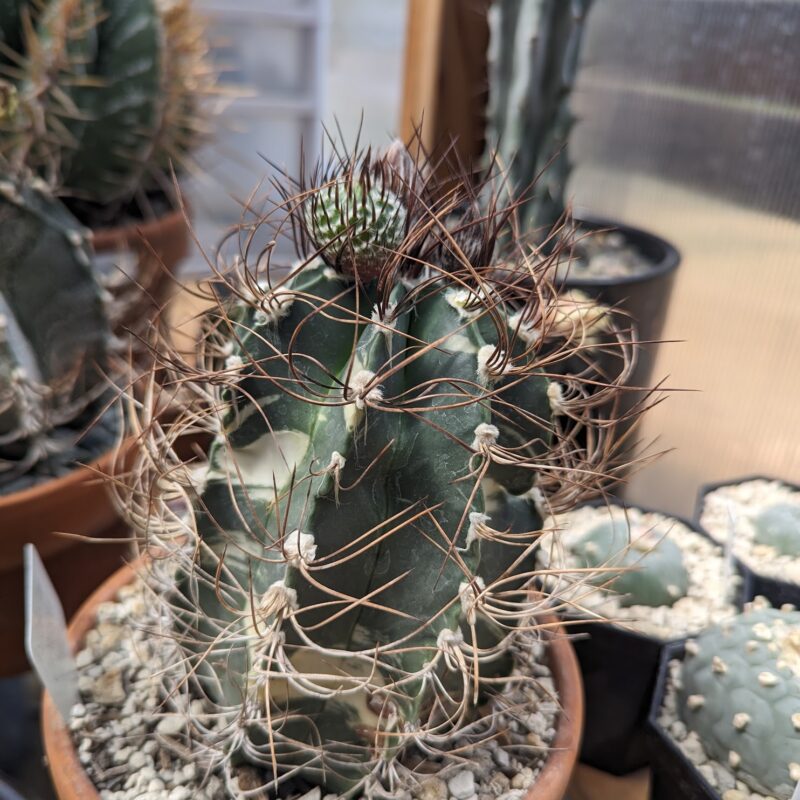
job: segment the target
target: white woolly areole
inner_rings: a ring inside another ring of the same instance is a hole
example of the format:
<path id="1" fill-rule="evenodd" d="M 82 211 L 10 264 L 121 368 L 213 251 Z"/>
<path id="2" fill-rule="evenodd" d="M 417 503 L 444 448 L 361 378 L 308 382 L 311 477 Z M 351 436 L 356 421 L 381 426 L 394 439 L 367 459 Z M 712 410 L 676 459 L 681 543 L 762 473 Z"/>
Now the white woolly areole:
<path id="1" fill-rule="evenodd" d="M 555 381 L 551 381 L 548 386 L 547 391 L 547 395 L 552 412 L 556 415 L 562 415 L 566 414 L 566 406 L 563 387 L 561 383 Z"/>
<path id="2" fill-rule="evenodd" d="M 225 366 L 226 370 L 238 370 L 242 368 L 244 364 L 243 360 L 241 356 L 236 354 L 232 354 L 227 356 L 225 360 Z"/>
<path id="3" fill-rule="evenodd" d="M 361 370 L 352 377 L 349 387 L 351 393 L 355 395 L 355 405 L 357 409 L 362 410 L 365 408 L 366 402 L 378 402 L 383 399 L 383 393 L 381 389 L 377 387 L 373 387 L 367 391 L 367 386 L 375 379 L 375 373 L 369 370 Z"/>
<path id="4" fill-rule="evenodd" d="M 475 539 L 480 537 L 480 533 L 481 527 L 486 525 L 490 519 L 488 515 L 479 512 L 471 512 L 469 515 L 469 526 L 466 541 L 466 547 L 468 548 L 475 540 Z"/>
<path id="5" fill-rule="evenodd" d="M 577 336 L 581 338 L 592 337 L 609 329 L 610 323 L 609 307 L 596 302 L 587 294 L 579 290 L 571 290 L 559 297 L 554 308 L 552 330 L 553 334 L 571 338 Z"/>
<path id="6" fill-rule="evenodd" d="M 485 384 L 489 384 L 501 376 L 511 371 L 513 367 L 510 361 L 506 362 L 504 351 L 499 350 L 492 345 L 484 345 L 478 350 L 477 357 L 477 375 L 480 381 Z M 489 362 L 494 359 L 498 364 L 490 367 Z"/>
<path id="7" fill-rule="evenodd" d="M 458 629 L 454 630 L 444 629 L 438 634 L 437 641 L 437 647 L 446 654 L 451 654 L 459 651 L 464 641 L 462 632 Z"/>
<path id="8" fill-rule="evenodd" d="M 283 549 L 288 565 L 299 569 L 301 563 L 307 564 L 315 560 L 317 548 L 313 534 L 302 533 L 298 530 L 294 530 L 284 541 Z"/>
<path id="9" fill-rule="evenodd" d="M 512 315 L 508 319 L 508 326 L 512 331 L 516 331 L 519 337 L 528 345 L 533 345 L 540 341 L 542 337 L 542 333 L 540 329 L 533 326 L 528 322 L 524 321 L 522 311 Z"/>
<path id="10" fill-rule="evenodd" d="M 389 328 L 394 329 L 396 322 L 395 314 L 397 303 L 389 303 L 384 310 L 383 315 L 378 307 L 373 308 L 371 315 L 372 321 L 379 324 L 384 328 Z M 383 330 L 388 335 L 391 331 Z"/>
<path id="11" fill-rule="evenodd" d="M 293 588 L 287 587 L 284 581 L 278 580 L 273 583 L 263 595 L 259 604 L 259 611 L 265 616 L 277 616 L 283 614 L 287 611 L 294 611 L 297 607 L 297 593 Z"/>
<path id="12" fill-rule="evenodd" d="M 472 444 L 472 450 L 482 451 L 496 444 L 499 437 L 499 431 L 497 427 L 491 424 L 485 423 L 481 423 L 474 429 L 474 438 Z"/>
<path id="13" fill-rule="evenodd" d="M 459 596 L 462 612 L 467 620 L 468 624 L 474 624 L 478 602 L 478 594 L 482 593 L 486 588 L 485 583 L 480 576 L 475 576 L 472 581 L 463 581 L 459 587 Z"/>
<path id="14" fill-rule="evenodd" d="M 480 296 L 466 289 L 450 289 L 445 294 L 445 299 L 448 304 L 458 312 L 460 317 L 464 319 L 473 319 L 480 313 L 481 307 L 481 301 Z M 468 308 L 468 306 L 478 306 L 474 309 Z"/>
<path id="15" fill-rule="evenodd" d="M 261 300 L 259 310 L 255 313 L 254 322 L 259 325 L 273 324 L 284 318 L 290 313 L 295 297 L 293 292 L 282 290 L 268 292 Z"/>
<path id="16" fill-rule="evenodd" d="M 337 451 L 333 451 L 326 471 L 331 472 L 336 472 L 342 469 L 346 463 L 345 457 Z"/>

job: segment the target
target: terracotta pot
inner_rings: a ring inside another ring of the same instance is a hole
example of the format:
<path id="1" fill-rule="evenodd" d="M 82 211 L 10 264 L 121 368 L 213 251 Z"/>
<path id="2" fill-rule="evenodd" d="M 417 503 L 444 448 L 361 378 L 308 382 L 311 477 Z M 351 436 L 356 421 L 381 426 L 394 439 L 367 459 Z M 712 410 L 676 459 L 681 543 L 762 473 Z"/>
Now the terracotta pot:
<path id="1" fill-rule="evenodd" d="M 181 211 L 172 211 L 157 219 L 121 227 L 97 229 L 93 232 L 93 243 L 96 255 L 123 269 L 128 278 L 121 276 L 112 290 L 115 296 L 124 306 L 123 314 L 114 322 L 119 330 L 133 328 L 153 317 L 169 298 L 174 284 L 173 278 L 181 261 L 188 255 L 190 240 L 186 219 Z M 116 277 L 112 269 L 111 278 Z"/>
<path id="2" fill-rule="evenodd" d="M 551 670 L 557 687 L 562 708 L 555 739 L 546 764 L 535 784 L 527 794 L 524 800 L 563 800 L 576 763 L 584 720 L 583 691 L 579 668 L 572 646 L 561 630 L 554 630 L 549 649 Z M 45 692 L 42 705 L 42 728 L 45 750 L 52 778 L 59 800 L 99 800 L 100 795 L 81 765 L 70 734 L 57 711 L 50 696 Z M 120 589 L 133 579 L 134 567 L 126 566 L 111 577 L 91 595 L 71 621 L 68 631 L 70 644 L 74 651 L 78 650 L 87 634 L 95 626 L 96 610 L 100 604 L 114 599 Z"/>
<path id="3" fill-rule="evenodd" d="M 35 545 L 56 588 L 68 614 L 73 612 L 102 580 L 119 567 L 125 548 L 123 544 L 98 544 L 61 536 L 56 532 L 66 532 L 94 538 L 119 538 L 125 534 L 102 477 L 97 472 L 110 472 L 112 457 L 108 455 L 88 466 L 79 466 L 64 476 L 0 498 L 0 640 L 4 645 L 0 653 L 0 676 L 12 675 L 29 669 L 24 647 L 24 594 L 23 547 L 27 542 Z"/>

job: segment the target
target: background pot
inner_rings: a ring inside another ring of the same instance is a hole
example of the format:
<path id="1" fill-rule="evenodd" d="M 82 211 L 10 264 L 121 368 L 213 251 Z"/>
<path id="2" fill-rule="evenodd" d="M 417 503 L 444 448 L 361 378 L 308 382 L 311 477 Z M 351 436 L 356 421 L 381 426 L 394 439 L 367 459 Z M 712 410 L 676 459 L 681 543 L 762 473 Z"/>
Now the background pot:
<path id="1" fill-rule="evenodd" d="M 676 248 L 662 238 L 648 232 L 614 221 L 578 212 L 575 220 L 582 229 L 591 231 L 602 230 L 615 230 L 622 234 L 627 242 L 639 250 L 652 264 L 649 270 L 640 275 L 590 278 L 582 278 L 573 274 L 568 275 L 563 284 L 565 289 L 578 289 L 608 305 L 622 310 L 636 323 L 639 341 L 658 341 L 661 337 L 677 268 L 680 263 L 680 255 Z M 632 386 L 648 386 L 651 377 L 658 345 L 653 344 L 640 347 L 637 366 L 628 384 Z"/>
<path id="2" fill-rule="evenodd" d="M 589 621 L 569 626 L 570 633 L 580 635 L 573 643 L 581 669 L 585 695 L 586 721 L 580 757 L 581 762 L 613 775 L 624 775 L 646 766 L 650 755 L 645 736 L 653 692 L 656 686 L 663 653 L 696 631 L 671 639 L 661 639 L 614 624 Z M 628 507 L 674 519 L 705 538 L 709 538 L 705 532 L 684 518 L 636 505 Z M 602 507 L 606 501 L 596 501 L 587 505 Z M 743 601 L 740 593 L 735 604 L 740 607 Z M 571 622 L 580 618 L 570 617 Z"/>
<path id="3" fill-rule="evenodd" d="M 101 581 L 119 567 L 127 547 L 124 543 L 101 544 L 60 536 L 56 532 L 67 532 L 97 539 L 118 538 L 128 535 L 119 520 L 101 473 L 109 473 L 113 458 L 110 454 L 88 466 L 79 466 L 64 476 L 0 498 L 0 641 L 4 642 L 0 655 L 0 676 L 9 676 L 29 669 L 24 647 L 24 594 L 23 547 L 27 542 L 35 545 L 56 588 L 67 613 L 72 613 Z"/>
<path id="4" fill-rule="evenodd" d="M 656 684 L 649 713 L 647 739 L 652 775 L 650 800 L 674 800 L 679 797 L 683 800 L 720 800 L 720 796 L 683 753 L 667 731 L 660 726 L 658 720 L 666 692 L 669 674 L 669 662 L 674 659 L 682 660 L 685 653 L 685 646 L 683 642 L 674 642 L 665 647 L 661 657 Z"/>
<path id="5" fill-rule="evenodd" d="M 749 601 L 758 596 L 765 596 L 773 607 L 778 608 L 785 604 L 792 604 L 800 608 L 800 585 L 760 574 L 743 561 L 734 556 L 734 563 L 743 580 L 744 601 Z M 762 475 L 751 475 L 735 479 L 703 484 L 699 489 L 694 516 L 698 529 L 703 530 L 700 522 L 706 495 L 718 489 L 729 486 L 733 486 L 755 480 L 776 481 L 793 490 L 800 492 L 800 486 L 790 482 Z"/>
<path id="6" fill-rule="evenodd" d="M 96 229 L 93 233 L 93 244 L 102 270 L 112 281 L 112 292 L 122 311 L 114 321 L 118 331 L 137 328 L 155 315 L 171 295 L 178 266 L 189 255 L 190 241 L 188 225 L 183 213 L 177 209 L 151 221 L 111 228 Z M 128 277 L 124 279 L 118 268 L 122 269 Z"/>
<path id="7" fill-rule="evenodd" d="M 549 665 L 559 693 L 559 700 L 562 708 L 552 749 L 545 766 L 534 784 L 525 796 L 525 800 L 560 800 L 564 797 L 577 760 L 584 718 L 583 693 L 579 668 L 571 645 L 561 629 L 555 628 L 549 635 Z M 42 705 L 42 728 L 45 750 L 58 800 L 99 800 L 99 794 L 80 763 L 69 731 L 57 711 L 50 696 L 45 692 Z M 97 608 L 101 603 L 113 600 L 121 588 L 131 582 L 134 576 L 134 566 L 125 566 L 103 583 L 80 608 L 70 623 L 67 636 L 74 652 L 80 648 L 89 630 L 94 628 Z"/>

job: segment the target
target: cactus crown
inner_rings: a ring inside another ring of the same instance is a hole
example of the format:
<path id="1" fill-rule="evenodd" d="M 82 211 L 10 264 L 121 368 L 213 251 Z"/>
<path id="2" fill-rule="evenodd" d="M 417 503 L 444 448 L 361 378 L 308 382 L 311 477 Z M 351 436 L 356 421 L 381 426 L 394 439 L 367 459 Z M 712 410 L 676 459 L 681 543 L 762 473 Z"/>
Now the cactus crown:
<path id="1" fill-rule="evenodd" d="M 102 375 L 110 332 L 103 305 L 101 289 L 92 271 L 87 233 L 60 203 L 39 186 L 1 181 L 0 186 L 0 230 L 4 244 L 0 256 L 0 440 L 0 486 L 16 481 L 34 468 L 41 477 L 49 477 L 71 467 L 75 459 L 90 460 L 114 445 L 115 432 L 104 433 L 102 424 L 75 449 L 83 427 L 98 414 L 98 400 L 106 385 Z"/>
<path id="2" fill-rule="evenodd" d="M 709 755 L 732 768 L 737 777 L 757 792 L 789 800 L 800 777 L 800 611 L 789 609 L 773 609 L 759 600 L 738 617 L 709 629 L 694 640 L 687 642 L 678 696 L 680 714 L 689 729 L 698 733 Z"/>
<path id="3" fill-rule="evenodd" d="M 755 542 L 772 548 L 780 554 L 796 557 L 800 557 L 800 505 L 789 503 L 778 503 L 760 511 L 753 519 L 753 523 L 755 530 Z"/>
<path id="4" fill-rule="evenodd" d="M 542 266 L 534 267 L 519 248 L 516 268 L 499 273 L 491 261 L 476 266 L 464 253 L 447 219 L 475 194 L 468 182 L 440 194 L 424 169 L 395 144 L 387 154 L 367 157 L 370 179 L 357 184 L 350 155 L 339 162 L 344 173 L 303 189 L 283 205 L 290 217 L 271 220 L 279 228 L 293 224 L 303 257 L 287 274 L 271 268 L 272 249 L 235 263 L 207 321 L 204 368 L 182 366 L 175 353 L 164 358 L 185 390 L 197 398 L 168 430 L 149 424 L 146 451 L 132 475 L 126 500 L 132 521 L 168 559 L 175 583 L 164 597 L 186 660 L 173 688 L 205 696 L 231 723 L 212 741 L 197 728 L 204 752 L 226 768 L 243 760 L 260 767 L 271 790 L 300 770 L 308 779 L 336 791 L 356 793 L 380 783 L 395 788 L 415 778 L 408 758 L 446 752 L 453 742 L 494 736 L 498 713 L 484 713 L 484 699 L 513 675 L 515 650 L 538 630 L 535 616 L 548 601 L 528 595 L 542 510 L 563 507 L 603 488 L 605 461 L 614 456 L 613 423 L 596 419 L 596 409 L 613 407 L 620 388 L 604 384 L 588 366 L 577 376 L 567 370 L 571 354 L 588 347 L 552 325 L 557 297 Z M 179 432 L 201 428 L 214 435 L 203 480 L 169 446 Z M 324 204 L 349 215 L 340 190 L 369 210 L 370 225 L 335 225 L 339 241 L 326 241 Z M 476 240 L 493 236 L 497 220 L 482 218 Z M 375 225 L 382 213 L 404 221 L 402 239 L 388 221 Z M 419 259 L 450 246 L 450 263 Z M 187 516 L 175 511 L 179 499 L 192 509 Z M 519 288 L 534 275 L 535 291 Z M 381 245 L 392 228 L 392 247 Z"/>
<path id="5" fill-rule="evenodd" d="M 657 530 L 632 531 L 627 520 L 614 518 L 597 525 L 582 536 L 571 548 L 583 568 L 603 568 L 590 578 L 594 584 L 606 585 L 619 594 L 621 605 L 671 606 L 688 592 L 689 578 L 680 547 Z M 615 573 L 614 567 L 625 568 Z"/>
<path id="6" fill-rule="evenodd" d="M 22 176 L 31 173 L 44 179 L 56 194 L 88 203 L 119 207 L 155 189 L 171 190 L 170 163 L 180 168 L 206 133 L 201 99 L 214 91 L 215 78 L 207 63 L 207 47 L 188 0 L 52 0 L 45 5 L 27 0 L 11 0 L 3 5 L 1 24 L 5 40 L 0 53 L 0 75 L 4 79 L 2 96 L 17 98 L 12 104 L 6 99 L 0 119 L 0 152 L 8 174 Z"/>

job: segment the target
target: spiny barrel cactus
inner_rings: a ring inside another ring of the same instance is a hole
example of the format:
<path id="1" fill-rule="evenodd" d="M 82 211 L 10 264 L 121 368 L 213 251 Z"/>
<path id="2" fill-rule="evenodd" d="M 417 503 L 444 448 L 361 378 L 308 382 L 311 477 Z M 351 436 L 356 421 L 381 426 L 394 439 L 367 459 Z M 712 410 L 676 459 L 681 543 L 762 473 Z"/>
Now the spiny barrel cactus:
<path id="1" fill-rule="evenodd" d="M 485 697 L 509 680 L 531 680 L 514 671 L 514 649 L 538 627 L 532 615 L 549 601 L 529 595 L 542 510 L 568 506 L 608 482 L 602 467 L 614 450 L 613 423 L 592 416 L 620 391 L 612 384 L 598 400 L 592 370 L 573 377 L 558 369 L 577 348 L 590 352 L 553 323 L 558 296 L 520 248 L 518 269 L 537 289 L 522 291 L 508 268 L 500 282 L 492 260 L 477 260 L 488 247 L 470 248 L 471 261 L 458 244 L 465 232 L 447 228 L 447 220 L 474 192 L 469 183 L 440 195 L 405 150 L 394 144 L 387 155 L 349 155 L 284 203 L 298 236 L 302 259 L 286 276 L 269 270 L 271 251 L 238 262 L 207 324 L 205 371 L 170 362 L 185 389 L 195 389 L 197 400 L 169 430 L 154 424 L 126 499 L 134 522 L 176 574 L 176 587 L 165 595 L 188 671 L 174 688 L 207 696 L 227 721 L 223 735 L 193 728 L 205 756 L 214 751 L 225 768 L 245 761 L 262 768 L 270 790 L 298 773 L 334 792 L 370 791 L 375 781 L 393 790 L 415 779 L 409 758 L 444 756 L 451 743 L 496 736 L 497 717 L 485 712 Z M 193 464 L 183 464 L 170 446 L 177 431 L 200 426 L 215 432 L 202 482 Z M 497 228 L 482 218 L 471 236 L 492 238 Z M 192 513 L 180 517 L 175 500 L 189 501 Z M 420 253 L 437 253 L 443 261 L 423 260 Z"/>
<path id="2" fill-rule="evenodd" d="M 569 104 L 578 69 L 583 33 L 592 0 L 498 0 L 492 12 L 492 41 L 490 51 L 490 82 L 489 137 L 507 165 L 512 184 L 524 197 L 518 212 L 524 229 L 537 231 L 543 240 L 563 215 L 565 207 L 564 193 L 571 169 L 566 143 L 575 120 Z"/>
<path id="3" fill-rule="evenodd" d="M 800 558 L 800 505 L 789 503 L 779 503 L 761 510 L 753 519 L 753 525 L 755 529 L 754 542 L 771 547 L 780 554 Z"/>
<path id="4" fill-rule="evenodd" d="M 179 168 L 205 131 L 198 99 L 212 90 L 214 77 L 206 62 L 207 48 L 188 0 L 49 0 L 41 3 L 30 0 L 6 0 L 0 18 L 0 35 L 3 41 L 0 74 L 15 93 L 15 108 L 0 117 L 0 148 L 6 172 L 17 176 L 29 171 L 42 177 L 62 196 L 115 208 L 150 190 L 170 188 L 169 168 L 172 161 Z"/>
<path id="5" fill-rule="evenodd" d="M 39 473 L 59 472 L 63 458 L 74 452 L 75 441 L 97 411 L 93 403 L 103 391 L 106 347 L 110 335 L 99 286 L 92 271 L 88 234 L 69 213 L 40 186 L 0 181 L 0 229 L 3 245 L 0 255 L 0 408 L 0 484 L 17 479 L 37 464 Z"/>
<path id="6" fill-rule="evenodd" d="M 679 599 L 687 595 L 689 578 L 680 547 L 657 530 L 639 531 L 633 530 L 626 520 L 614 518 L 599 524 L 588 531 L 570 547 L 581 567 L 598 569 L 590 578 L 593 583 L 606 586 L 620 597 L 620 605 L 671 606 Z M 615 567 L 625 568 L 616 572 Z"/>
<path id="7" fill-rule="evenodd" d="M 737 777 L 757 792 L 785 800 L 791 798 L 800 778 L 800 611 L 789 609 L 773 609 L 759 602 L 739 616 L 708 630 L 686 644 L 686 656 L 682 666 L 678 697 L 680 714 L 689 729 L 697 732 L 708 754 L 733 769 Z"/>

